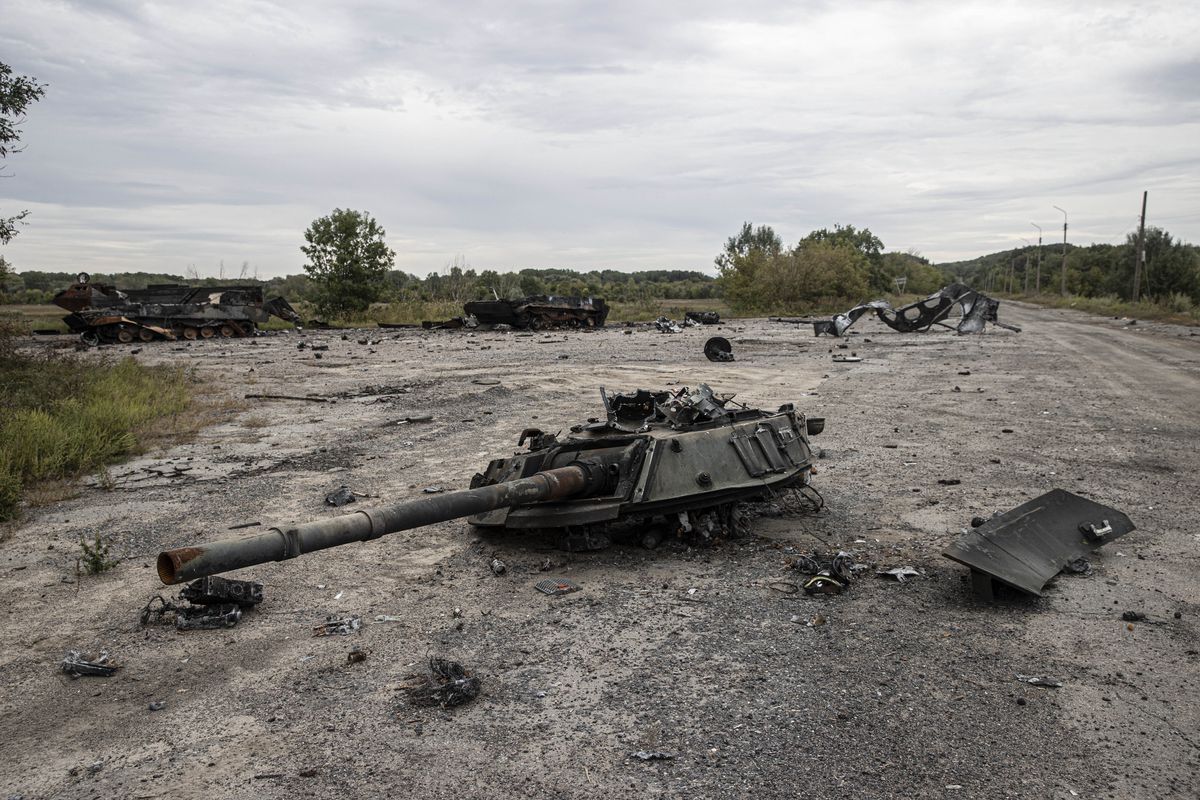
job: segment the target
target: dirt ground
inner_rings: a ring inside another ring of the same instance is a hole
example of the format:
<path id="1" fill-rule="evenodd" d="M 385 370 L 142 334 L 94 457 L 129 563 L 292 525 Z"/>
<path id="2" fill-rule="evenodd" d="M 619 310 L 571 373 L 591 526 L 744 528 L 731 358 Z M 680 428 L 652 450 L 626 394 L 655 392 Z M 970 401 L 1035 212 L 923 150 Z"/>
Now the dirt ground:
<path id="1" fill-rule="evenodd" d="M 245 393 L 314 394 L 337 402 L 253 401 L 191 442 L 115 467 L 74 499 L 33 510 L 0 550 L 3 571 L 0 664 L 0 796 L 32 798 L 538 797 L 1195 798 L 1200 786 L 1199 528 L 1200 338 L 1191 329 L 1004 305 L 1000 316 L 1025 332 L 897 334 L 865 318 L 846 342 L 862 363 L 832 363 L 833 341 L 796 326 L 753 319 L 669 336 L 646 329 L 534 335 L 411 330 L 286 333 L 249 340 L 144 346 L 137 359 L 193 365 L 203 381 Z M 819 514 L 781 508 L 756 519 L 752 535 L 708 549 L 616 547 L 592 553 L 564 553 L 537 539 L 480 540 L 458 521 L 235 573 L 266 583 L 266 601 L 230 630 L 185 632 L 138 624 L 139 611 L 161 588 L 152 565 L 157 551 L 341 513 L 321 501 L 343 483 L 379 504 L 417 496 L 426 486 L 461 487 L 492 458 L 513 453 L 522 427 L 559 430 L 602 413 L 597 390 L 672 387 L 702 382 L 768 408 L 786 402 L 827 419 L 815 483 L 828 504 Z M 1139 529 L 1095 554 L 1092 575 L 1063 575 L 1039 598 L 975 601 L 963 568 L 939 555 L 977 516 L 1009 509 L 1056 486 L 1125 510 Z M 902 585 L 866 574 L 840 597 L 787 593 L 789 554 L 841 550 L 874 567 L 912 565 L 923 574 Z M 412 707 L 400 687 L 433 656 L 454 657 L 482 679 L 483 693 L 473 703 L 446 710 Z M 56 666 L 69 649 L 108 650 L 123 666 L 112 678 L 67 678 Z M 107 536 L 123 563 L 101 576 L 77 576 L 78 539 Z M 365 622 L 358 635 L 313 638 L 310 629 L 328 617 L 354 614 Z M 702 342 L 717 332 L 731 338 L 738 361 L 716 365 L 702 358 Z M 532 588 L 546 576 L 571 578 L 583 591 L 550 599 Z M 1064 686 L 1044 689 L 1016 681 L 1015 674 L 1053 676 Z M 634 751 L 660 751 L 674 758 L 641 762 Z M 1144 624 L 1121 621 L 1126 609 L 1147 613 Z M 488 567 L 494 554 L 509 565 L 499 578 Z M 354 646 L 370 651 L 364 662 L 347 663 Z M 432 422 L 396 425 L 398 419 L 429 414 Z"/>

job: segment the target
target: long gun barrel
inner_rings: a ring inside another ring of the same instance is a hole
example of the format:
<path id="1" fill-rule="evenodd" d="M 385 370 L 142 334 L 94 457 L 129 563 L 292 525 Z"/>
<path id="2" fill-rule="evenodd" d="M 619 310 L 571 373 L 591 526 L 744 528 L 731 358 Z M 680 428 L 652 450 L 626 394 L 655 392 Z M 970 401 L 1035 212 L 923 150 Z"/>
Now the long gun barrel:
<path id="1" fill-rule="evenodd" d="M 170 585 L 253 565 L 293 558 L 308 553 L 357 541 L 369 541 L 386 534 L 511 506 L 583 496 L 603 487 L 605 479 L 602 468 L 587 462 L 576 462 L 567 466 L 543 471 L 521 479 L 421 498 L 392 506 L 358 511 L 331 519 L 309 523 L 285 530 L 277 528 L 249 538 L 225 540 L 201 546 L 177 548 L 160 553 L 157 560 L 158 575 L 164 584 Z"/>

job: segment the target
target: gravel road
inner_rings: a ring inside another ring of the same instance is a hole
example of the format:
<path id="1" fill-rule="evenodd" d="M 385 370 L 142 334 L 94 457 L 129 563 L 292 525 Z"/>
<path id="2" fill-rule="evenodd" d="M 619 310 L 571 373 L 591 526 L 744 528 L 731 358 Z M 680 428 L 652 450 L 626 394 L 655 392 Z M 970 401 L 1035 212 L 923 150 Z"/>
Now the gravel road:
<path id="1" fill-rule="evenodd" d="M 1024 332 L 896 334 L 874 320 L 860 320 L 845 348 L 794 325 L 748 320 L 670 335 L 647 329 L 535 334 L 400 330 L 290 332 L 256 339 L 145 345 L 137 359 L 189 365 L 218 395 L 311 394 L 332 402 L 244 399 L 193 440 L 112 468 L 107 486 L 91 480 L 74 499 L 35 509 L 1 546 L 0 796 L 75 798 L 507 797 L 1194 798 L 1200 785 L 1200 600 L 1197 590 L 1200 561 L 1200 337 L 1192 329 L 1005 304 L 1000 316 Z M 137 623 L 140 609 L 160 590 L 152 563 L 159 550 L 263 529 L 337 514 L 321 500 L 341 484 L 370 495 L 362 505 L 404 500 L 431 486 L 460 488 L 492 458 L 509 455 L 527 425 L 555 431 L 602 413 L 597 390 L 674 387 L 702 382 L 764 408 L 787 402 L 827 419 L 815 483 L 827 502 L 818 514 L 789 503 L 763 508 L 749 536 L 707 549 L 618 547 L 591 553 L 565 553 L 536 538 L 481 539 L 457 521 L 242 572 L 266 584 L 266 601 L 232 630 L 185 632 Z M 1040 599 L 1005 595 L 992 604 L 974 600 L 963 568 L 939 555 L 974 517 L 1008 509 L 1057 486 L 1125 510 L 1139 529 L 1095 554 L 1092 575 L 1061 575 Z M 792 591 L 791 555 L 845 549 L 872 567 L 914 566 L 922 575 L 902 584 L 865 575 L 840 596 L 812 597 Z M 483 680 L 476 701 L 448 711 L 411 706 L 401 688 L 433 655 L 456 658 Z M 69 649 L 107 650 L 123 665 L 113 678 L 68 679 L 55 666 Z M 122 564 L 101 576 L 78 576 L 79 537 L 109 536 Z M 313 638 L 312 625 L 354 613 L 365 623 L 354 636 Z M 731 339 L 738 361 L 713 365 L 701 355 L 704 338 L 718 333 Z M 582 591 L 553 599 L 532 590 L 547 576 L 574 579 Z M 1061 689 L 1017 682 L 1015 674 L 1053 676 Z M 495 555 L 509 566 L 499 577 L 487 566 Z M 1144 612 L 1147 622 L 1124 623 L 1125 610 Z M 833 363 L 832 355 L 852 352 L 863 362 Z M 359 664 L 346 660 L 352 646 L 369 652 Z M 666 753 L 670 759 L 641 761 L 637 751 Z"/>

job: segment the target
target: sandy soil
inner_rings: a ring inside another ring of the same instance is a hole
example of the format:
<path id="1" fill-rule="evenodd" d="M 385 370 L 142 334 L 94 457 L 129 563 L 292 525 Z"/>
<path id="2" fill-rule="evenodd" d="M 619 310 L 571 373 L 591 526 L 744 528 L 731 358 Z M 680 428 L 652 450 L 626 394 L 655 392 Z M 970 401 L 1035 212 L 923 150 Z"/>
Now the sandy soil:
<path id="1" fill-rule="evenodd" d="M 138 359 L 194 365 L 202 379 L 244 393 L 315 394 L 337 402 L 256 401 L 187 444 L 113 468 L 113 486 L 87 486 L 76 499 L 33 510 L 0 550 L 3 602 L 0 660 L 0 797 L 538 797 L 1195 797 L 1200 783 L 1200 663 L 1197 619 L 1200 338 L 1188 329 L 1004 305 L 1001 314 L 1025 332 L 898 334 L 864 319 L 847 342 L 861 364 L 832 363 L 833 342 L 794 326 L 755 320 L 668 336 L 650 330 L 541 334 L 392 331 L 289 333 L 252 340 L 144 346 Z M 235 535 L 230 526 L 258 522 L 243 532 L 340 513 L 321 504 L 325 493 L 345 484 L 381 503 L 413 497 L 427 486 L 461 487 L 489 460 L 513 452 L 520 429 L 532 424 L 552 431 L 601 413 L 597 390 L 690 385 L 701 381 L 765 407 L 789 401 L 827 420 L 815 484 L 827 499 L 826 511 L 760 516 L 751 536 L 706 550 L 616 548 L 594 553 L 564 553 L 535 538 L 482 542 L 458 521 L 242 572 L 265 583 L 267 600 L 232 630 L 187 632 L 138 625 L 139 610 L 159 591 L 152 560 L 160 549 Z M 1061 576 L 1039 600 L 1008 596 L 988 605 L 972 598 L 964 569 L 939 554 L 976 516 L 1010 508 L 1052 487 L 1067 488 L 1127 511 L 1139 529 L 1096 554 L 1091 576 Z M 778 591 L 790 553 L 839 549 L 877 566 L 913 565 L 924 574 L 904 585 L 865 576 L 842 596 L 815 598 Z M 482 678 L 483 694 L 469 705 L 447 710 L 411 707 L 399 687 L 434 655 L 457 658 Z M 124 665 L 114 677 L 70 679 L 56 670 L 67 649 L 108 650 Z M 107 535 L 124 562 L 106 575 L 77 577 L 78 539 Z M 350 613 L 366 622 L 356 636 L 312 638 L 311 626 Z M 700 353 L 705 337 L 719 332 L 733 340 L 738 362 L 712 365 Z M 584 590 L 561 598 L 544 597 L 532 585 L 547 575 L 573 578 Z M 1016 682 L 1015 673 L 1052 675 L 1065 684 L 1054 690 Z M 643 762 L 630 756 L 638 750 L 665 751 L 674 759 Z M 1124 610 L 1143 611 L 1151 622 L 1126 625 Z M 487 566 L 494 553 L 509 565 L 499 578 Z M 364 663 L 346 662 L 354 645 L 370 651 Z M 394 421 L 425 413 L 433 422 L 397 425 Z"/>

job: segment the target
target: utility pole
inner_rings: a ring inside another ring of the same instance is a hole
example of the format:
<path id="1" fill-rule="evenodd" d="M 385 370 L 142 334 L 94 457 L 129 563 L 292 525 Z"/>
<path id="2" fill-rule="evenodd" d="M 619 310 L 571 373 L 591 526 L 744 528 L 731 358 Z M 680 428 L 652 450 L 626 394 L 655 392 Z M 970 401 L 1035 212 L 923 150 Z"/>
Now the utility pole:
<path id="1" fill-rule="evenodd" d="M 1053 207 L 1060 211 L 1064 215 L 1063 234 L 1063 243 L 1061 273 L 1061 285 L 1060 292 L 1062 296 L 1066 296 L 1067 292 L 1066 285 L 1066 270 L 1067 248 L 1067 232 L 1068 228 L 1067 213 L 1064 209 L 1055 205 Z"/>
<path id="2" fill-rule="evenodd" d="M 1132 298 L 1133 303 L 1138 303 L 1141 278 L 1144 268 L 1145 262 L 1144 235 L 1146 211 L 1148 191 L 1144 191 L 1137 246 L 1137 252 L 1135 258 L 1135 268 Z"/>
<path id="3" fill-rule="evenodd" d="M 1029 250 L 1032 246 L 1032 242 L 1024 237 L 1020 237 L 1025 244 L 1026 248 L 1023 254 L 1023 272 L 1024 286 L 1023 293 L 1027 295 L 1029 287 L 1028 284 L 1029 273 L 1028 275 Z"/>
<path id="4" fill-rule="evenodd" d="M 1040 278 L 1042 238 L 1042 230 L 1041 226 L 1031 222 L 1032 226 L 1038 229 L 1039 233 L 1037 257 L 1036 280 L 1035 293 L 1040 294 Z"/>

